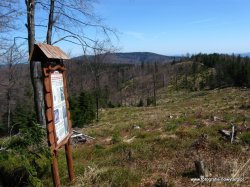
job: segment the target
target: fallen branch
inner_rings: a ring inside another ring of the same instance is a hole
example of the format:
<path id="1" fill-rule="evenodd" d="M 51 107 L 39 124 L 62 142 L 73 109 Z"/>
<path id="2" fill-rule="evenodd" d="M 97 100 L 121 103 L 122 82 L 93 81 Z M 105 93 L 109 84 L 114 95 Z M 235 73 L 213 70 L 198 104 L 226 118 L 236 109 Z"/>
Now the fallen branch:
<path id="1" fill-rule="evenodd" d="M 248 159 L 248 161 L 239 169 L 237 171 L 233 176 L 233 178 L 237 177 L 240 172 L 249 164 L 250 164 L 250 159 Z"/>

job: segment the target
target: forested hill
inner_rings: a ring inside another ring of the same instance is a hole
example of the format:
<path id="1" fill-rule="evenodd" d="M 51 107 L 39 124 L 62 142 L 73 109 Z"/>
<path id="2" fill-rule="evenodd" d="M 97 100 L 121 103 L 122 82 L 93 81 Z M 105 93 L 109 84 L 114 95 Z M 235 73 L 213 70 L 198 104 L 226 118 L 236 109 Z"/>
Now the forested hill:
<path id="1" fill-rule="evenodd" d="M 182 90 L 193 91 L 218 89 L 226 87 L 245 87 L 250 88 L 250 58 L 232 55 L 214 54 L 202 54 L 194 55 L 189 58 L 175 59 L 170 63 L 163 63 L 156 61 L 151 53 L 130 53 L 126 54 L 120 53 L 117 56 L 121 59 L 125 55 L 127 59 L 134 59 L 134 62 L 142 60 L 139 62 L 131 64 L 119 61 L 112 61 L 112 58 L 108 58 L 110 63 L 97 59 L 94 63 L 84 63 L 84 59 L 66 61 L 68 89 L 70 97 L 70 103 L 73 122 L 73 126 L 83 126 L 90 121 L 82 121 L 88 119 L 83 115 L 78 114 L 79 102 L 83 100 L 89 102 L 93 108 L 102 108 L 124 106 L 147 106 L 154 105 L 158 98 L 157 93 L 165 88 L 175 90 Z M 14 64 L 10 66 L 6 65 L 0 67 L 0 76 L 0 134 L 7 134 L 6 127 L 8 123 L 8 108 L 5 106 L 11 106 L 12 117 L 9 126 L 14 125 L 13 132 L 18 132 L 20 122 L 19 118 L 22 118 L 23 114 L 28 117 L 34 116 L 32 94 L 32 90 L 29 73 L 29 69 L 27 64 Z M 156 58 L 163 56 L 155 54 Z M 154 59 L 150 62 L 150 58 Z M 152 63 L 146 63 L 147 61 Z M 84 117 L 80 119 L 76 118 Z"/>
<path id="2" fill-rule="evenodd" d="M 246 52 L 248 53 L 240 53 L 239 55 L 242 57 L 250 57 L 250 52 Z"/>
<path id="3" fill-rule="evenodd" d="M 114 54 L 117 58 L 121 60 L 130 62 L 131 63 L 139 63 L 143 62 L 147 63 L 158 62 L 170 62 L 179 57 L 169 56 L 167 56 L 154 53 L 148 52 L 132 52 L 130 53 L 116 53 Z"/>
<path id="4" fill-rule="evenodd" d="M 171 62 L 174 60 L 179 60 L 180 58 L 181 57 L 173 56 L 167 56 L 150 52 L 129 52 L 125 53 L 109 53 L 104 59 L 105 62 L 108 63 L 127 64 L 131 64 L 150 63 L 158 62 L 165 63 Z M 84 59 L 84 56 L 81 56 L 73 58 L 73 60 L 80 60 Z M 90 57 L 94 57 L 92 56 L 87 56 Z"/>

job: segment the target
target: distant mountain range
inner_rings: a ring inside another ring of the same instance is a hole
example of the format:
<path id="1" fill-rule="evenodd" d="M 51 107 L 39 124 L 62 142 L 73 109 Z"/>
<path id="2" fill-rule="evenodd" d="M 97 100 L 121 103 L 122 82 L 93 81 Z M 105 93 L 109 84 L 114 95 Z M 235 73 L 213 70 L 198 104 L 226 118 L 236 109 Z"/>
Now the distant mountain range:
<path id="1" fill-rule="evenodd" d="M 248 53 L 243 53 L 239 54 L 240 56 L 245 57 L 250 57 L 250 52 L 246 52 Z"/>
<path id="2" fill-rule="evenodd" d="M 176 60 L 180 59 L 180 57 L 174 56 L 167 56 L 159 54 L 148 52 L 129 52 L 127 53 L 111 53 L 106 56 L 104 60 L 107 63 L 129 64 L 139 64 L 143 62 L 146 63 L 152 63 L 157 62 L 166 63 L 171 62 L 175 59 Z M 73 58 L 73 60 L 80 60 L 84 58 L 84 56 L 81 56 Z M 90 56 L 89 56 L 87 57 L 92 57 Z"/>
<path id="3" fill-rule="evenodd" d="M 148 52 L 131 52 L 129 53 L 114 53 L 114 56 L 116 56 L 117 60 L 123 62 L 130 63 L 134 64 L 144 62 L 144 63 L 161 62 L 171 62 L 177 57 L 171 56 L 167 56 L 159 54 Z"/>

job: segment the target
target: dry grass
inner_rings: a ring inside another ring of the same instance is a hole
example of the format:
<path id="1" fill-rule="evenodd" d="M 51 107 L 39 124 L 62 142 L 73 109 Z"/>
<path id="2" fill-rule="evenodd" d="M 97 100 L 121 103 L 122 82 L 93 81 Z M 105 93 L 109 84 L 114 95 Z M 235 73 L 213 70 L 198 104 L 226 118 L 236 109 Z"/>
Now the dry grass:
<path id="1" fill-rule="evenodd" d="M 250 89 L 245 89 L 225 88 L 227 89 L 197 92 L 178 92 L 163 90 L 158 94 L 159 98 L 157 107 L 125 107 L 110 109 L 103 109 L 100 114 L 100 121 L 87 128 L 83 129 L 84 133 L 95 137 L 95 140 L 84 145 L 77 147 L 74 151 L 74 157 L 75 167 L 77 171 L 77 181 L 76 186 L 152 186 L 159 179 L 167 181 L 170 186 L 193 186 L 198 183 L 191 182 L 191 178 L 195 177 L 194 166 L 194 161 L 200 159 L 204 161 L 211 177 L 222 177 L 229 178 L 233 177 L 244 178 L 244 181 L 240 183 L 229 183 L 215 182 L 211 184 L 204 183 L 199 186 L 245 186 L 250 185 L 249 157 L 250 157 L 249 145 L 240 141 L 232 144 L 229 142 L 221 139 L 218 130 L 222 128 L 230 128 L 230 122 L 234 123 L 237 127 L 241 127 L 243 123 L 250 126 L 250 109 L 242 106 L 250 106 Z M 206 142 L 200 147 L 195 146 L 204 133 L 208 137 Z"/>

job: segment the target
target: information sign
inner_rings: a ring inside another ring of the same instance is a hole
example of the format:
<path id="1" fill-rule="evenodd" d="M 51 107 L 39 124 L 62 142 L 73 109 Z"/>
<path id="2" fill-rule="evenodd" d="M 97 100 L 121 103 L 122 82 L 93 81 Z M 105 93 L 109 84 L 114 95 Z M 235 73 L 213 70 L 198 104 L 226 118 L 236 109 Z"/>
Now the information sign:
<path id="1" fill-rule="evenodd" d="M 72 128 L 69 109 L 67 89 L 66 82 L 66 75 L 65 77 L 66 68 L 64 67 L 63 60 L 69 59 L 67 55 L 58 47 L 41 43 L 39 43 L 34 45 L 34 46 L 29 59 L 31 63 L 41 63 L 44 87 L 44 97 L 45 101 L 44 106 L 46 117 L 47 136 L 52 158 L 51 166 L 53 177 L 54 187 L 61 187 L 60 181 L 58 165 L 58 161 L 59 149 L 63 146 L 65 146 L 65 150 L 67 165 L 68 172 L 70 181 L 73 182 L 75 177 L 74 174 L 73 163 L 71 138 L 72 132 Z"/>
<path id="2" fill-rule="evenodd" d="M 63 74 L 58 71 L 55 71 L 51 73 L 51 84 L 52 90 L 53 110 L 54 120 L 56 139 L 56 143 L 58 144 L 65 138 L 66 138 L 69 133 L 68 126 L 68 122 L 67 115 L 65 98 L 64 91 L 64 87 Z"/>

